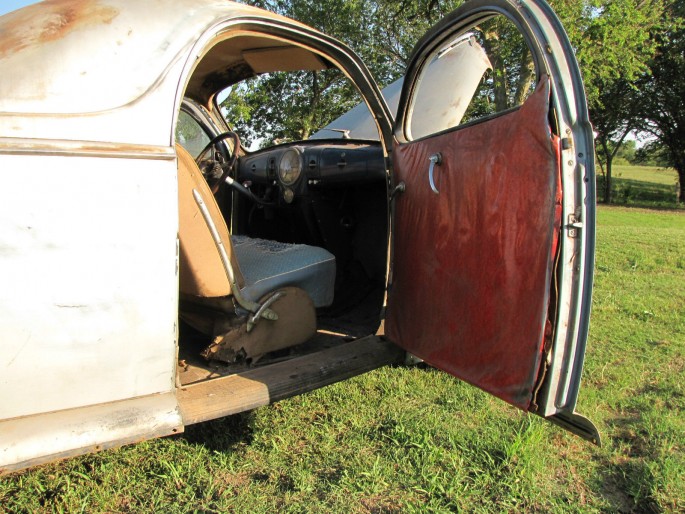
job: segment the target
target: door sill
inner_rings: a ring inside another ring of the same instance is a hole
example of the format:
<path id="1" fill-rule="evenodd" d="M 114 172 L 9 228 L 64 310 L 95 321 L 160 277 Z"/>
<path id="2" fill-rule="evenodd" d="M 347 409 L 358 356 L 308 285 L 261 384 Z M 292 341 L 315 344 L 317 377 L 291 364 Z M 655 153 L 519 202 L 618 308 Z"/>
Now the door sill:
<path id="1" fill-rule="evenodd" d="M 358 340 L 323 350 L 318 352 L 243 372 L 211 379 L 179 387 L 176 391 L 184 425 L 192 424 L 243 412 L 344 380 L 386 365 L 401 363 L 404 358 L 404 351 L 393 344 L 376 336 L 368 336 Z"/>

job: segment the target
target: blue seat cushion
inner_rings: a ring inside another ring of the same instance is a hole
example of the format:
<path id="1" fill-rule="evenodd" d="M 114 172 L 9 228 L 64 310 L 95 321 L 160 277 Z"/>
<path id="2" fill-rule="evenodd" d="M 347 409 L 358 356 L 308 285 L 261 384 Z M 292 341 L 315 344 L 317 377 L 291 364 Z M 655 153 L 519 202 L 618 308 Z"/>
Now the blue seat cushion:
<path id="1" fill-rule="evenodd" d="M 333 301 L 336 267 L 334 255 L 322 248 L 299 244 L 288 244 L 275 241 L 232 235 L 231 239 L 234 253 L 245 281 L 245 286 L 240 292 L 250 299 L 256 301 L 268 293 L 286 286 L 298 287 L 307 292 L 316 307 L 330 306 Z"/>

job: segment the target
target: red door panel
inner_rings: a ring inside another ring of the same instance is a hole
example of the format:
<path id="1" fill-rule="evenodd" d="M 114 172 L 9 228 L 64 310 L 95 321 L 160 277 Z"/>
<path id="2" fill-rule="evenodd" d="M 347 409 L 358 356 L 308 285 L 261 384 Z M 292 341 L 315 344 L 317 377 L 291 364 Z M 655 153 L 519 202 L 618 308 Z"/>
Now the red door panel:
<path id="1" fill-rule="evenodd" d="M 556 238 L 560 225 L 559 139 L 551 134 L 549 122 L 549 84 L 544 76 L 536 90 L 518 110 L 498 117 L 425 139 L 395 146 L 393 154 L 396 183 L 405 182 L 407 190 L 397 198 L 395 208 L 394 245 L 395 251 L 386 320 L 386 333 L 391 340 L 422 359 L 523 409 L 529 408 L 538 376 L 544 343 Z M 443 158 L 434 173 L 438 195 L 431 190 L 428 177 L 429 157 L 439 152 Z"/>

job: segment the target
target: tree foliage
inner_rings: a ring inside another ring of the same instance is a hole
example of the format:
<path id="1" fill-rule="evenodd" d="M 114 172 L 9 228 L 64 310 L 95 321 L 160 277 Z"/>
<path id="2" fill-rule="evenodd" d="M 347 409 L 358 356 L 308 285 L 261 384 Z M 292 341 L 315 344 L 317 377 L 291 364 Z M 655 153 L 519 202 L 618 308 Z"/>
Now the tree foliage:
<path id="1" fill-rule="evenodd" d="M 599 93 L 595 104 L 591 109 L 591 114 L 596 134 L 596 148 L 599 164 L 604 174 L 604 203 L 612 203 L 612 167 L 614 159 L 622 147 L 626 137 L 639 125 L 640 121 L 638 112 L 637 93 L 635 86 L 626 80 L 619 78 L 613 81 L 609 81 Z"/>
<path id="2" fill-rule="evenodd" d="M 462 0 L 404 0 L 400 2 L 388 0 L 245 0 L 252 4 L 301 21 L 345 42 L 359 53 L 382 88 L 403 74 L 415 44 L 433 24 L 460 5 Z M 273 73 L 264 75 L 235 87 L 221 104 L 227 117 L 248 143 L 261 140 L 262 144 L 303 139 L 345 112 L 361 100 L 347 80 L 333 69 L 321 72 Z M 477 33 L 478 40 L 490 57 L 493 68 L 471 105 L 467 114 L 472 118 L 499 111 L 521 103 L 534 88 L 534 70 L 531 53 L 515 26 L 500 16 L 480 24 Z"/>
<path id="3" fill-rule="evenodd" d="M 640 113 L 645 121 L 640 127 L 655 136 L 658 140 L 651 145 L 650 151 L 664 160 L 678 172 L 680 188 L 678 201 L 685 202 L 685 23 L 685 0 L 675 0 L 670 5 L 661 30 L 655 33 L 654 39 L 658 46 L 658 50 L 650 62 L 651 73 L 643 78 L 639 85 L 640 92 L 639 99 Z"/>
<path id="4" fill-rule="evenodd" d="M 265 74 L 233 87 L 221 104 L 226 116 L 248 145 L 258 143 L 265 145 L 281 142 L 306 139 L 315 131 L 344 113 L 361 101 L 360 96 L 342 73 L 337 70 L 282 72 Z M 376 76 L 390 81 L 401 75 L 404 65 L 391 53 L 379 50 L 383 44 L 375 38 L 380 35 L 380 30 L 374 30 L 377 24 L 375 5 L 365 0 L 245 0 L 246 3 L 272 11 L 303 22 L 339 39 L 361 50 L 366 63 L 372 68 Z"/>
<path id="5" fill-rule="evenodd" d="M 267 144 L 306 139 L 316 130 L 342 114 L 358 103 L 360 99 L 344 76 L 336 70 L 324 70 L 320 71 L 280 72 L 266 74 L 249 80 L 232 88 L 222 105 L 225 115 L 239 132 L 247 145 L 260 141 Z"/>
<path id="6" fill-rule="evenodd" d="M 599 161 L 605 172 L 605 183 L 604 200 L 611 203 L 611 188 L 612 162 L 626 136 L 640 125 L 638 91 L 634 83 L 649 72 L 649 60 L 656 52 L 657 44 L 652 35 L 661 23 L 665 8 L 664 0 L 552 0 L 551 4 L 564 24 L 576 53 L 584 80 L 590 114 L 596 133 L 597 150 Z"/>
<path id="7" fill-rule="evenodd" d="M 670 36 L 655 37 L 664 33 L 664 15 L 667 1 L 674 1 L 680 11 L 672 7 L 669 13 L 682 18 L 682 0 L 550 0 L 567 31 L 583 74 L 591 117 L 597 133 L 597 148 L 599 159 L 610 186 L 612 162 L 629 132 L 643 126 L 645 97 L 635 84 L 664 92 L 659 98 L 662 111 L 668 98 L 682 99 L 684 95 L 676 86 L 682 84 L 682 65 L 665 56 L 669 55 L 667 48 L 680 38 L 670 23 Z M 345 42 L 359 53 L 383 87 L 403 74 L 415 43 L 438 20 L 461 4 L 461 0 L 246 0 L 246 2 L 301 21 Z M 331 121 L 361 100 L 352 87 L 342 76 L 331 70 L 269 75 L 257 78 L 235 89 L 223 104 L 238 127 L 243 129 L 249 140 L 264 138 L 267 142 L 307 138 L 315 130 Z M 483 113 L 501 111 L 505 106 L 518 105 L 533 89 L 534 67 L 526 45 L 512 44 L 513 31 L 495 26 L 491 28 L 482 27 L 484 36 L 481 43 L 490 55 L 493 68 L 489 76 L 489 90 L 478 95 L 470 111 Z M 660 137 L 682 141 L 682 134 L 671 134 L 663 120 L 652 115 L 649 129 Z M 651 62 L 660 69 L 648 82 Z M 607 187 L 604 200 L 610 202 L 611 187 Z M 674 115 L 672 106 L 664 118 L 670 119 Z M 673 88 L 664 88 L 662 83 L 669 81 Z"/>
<path id="8" fill-rule="evenodd" d="M 382 87 L 402 76 L 414 45 L 420 36 L 435 22 L 458 5 L 462 0 L 441 1 L 437 0 L 408 0 L 401 2 L 386 0 L 245 0 L 245 2 L 301 21 L 341 40 L 358 52 Z M 360 102 L 361 98 L 346 78 L 336 70 L 288 73 L 273 73 L 260 76 L 233 88 L 222 104 L 226 116 L 249 144 L 259 141 L 263 144 L 304 139 Z"/>
<path id="9" fill-rule="evenodd" d="M 618 79 L 633 84 L 644 73 L 648 71 L 648 59 L 654 54 L 657 45 L 652 36 L 654 29 L 660 25 L 665 6 L 662 0 L 551 0 L 551 4 L 560 18 L 576 51 L 576 56 L 583 74 L 588 102 L 591 109 L 602 105 L 602 91 Z"/>

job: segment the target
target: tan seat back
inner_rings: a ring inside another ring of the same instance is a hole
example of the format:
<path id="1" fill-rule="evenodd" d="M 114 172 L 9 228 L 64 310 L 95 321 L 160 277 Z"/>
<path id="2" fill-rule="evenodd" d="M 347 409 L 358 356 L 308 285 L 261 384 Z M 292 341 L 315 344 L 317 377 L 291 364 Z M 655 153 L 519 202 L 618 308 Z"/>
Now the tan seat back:
<path id="1" fill-rule="evenodd" d="M 238 286 L 243 288 L 244 280 L 233 252 L 230 236 L 226 223 L 206 180 L 192 157 L 181 145 L 177 144 L 176 149 L 178 160 L 179 228 L 180 261 L 179 270 L 180 292 L 186 295 L 208 298 L 223 297 L 231 294 L 231 286 L 212 235 L 193 196 L 193 190 L 197 190 L 207 207 L 231 262 Z"/>

